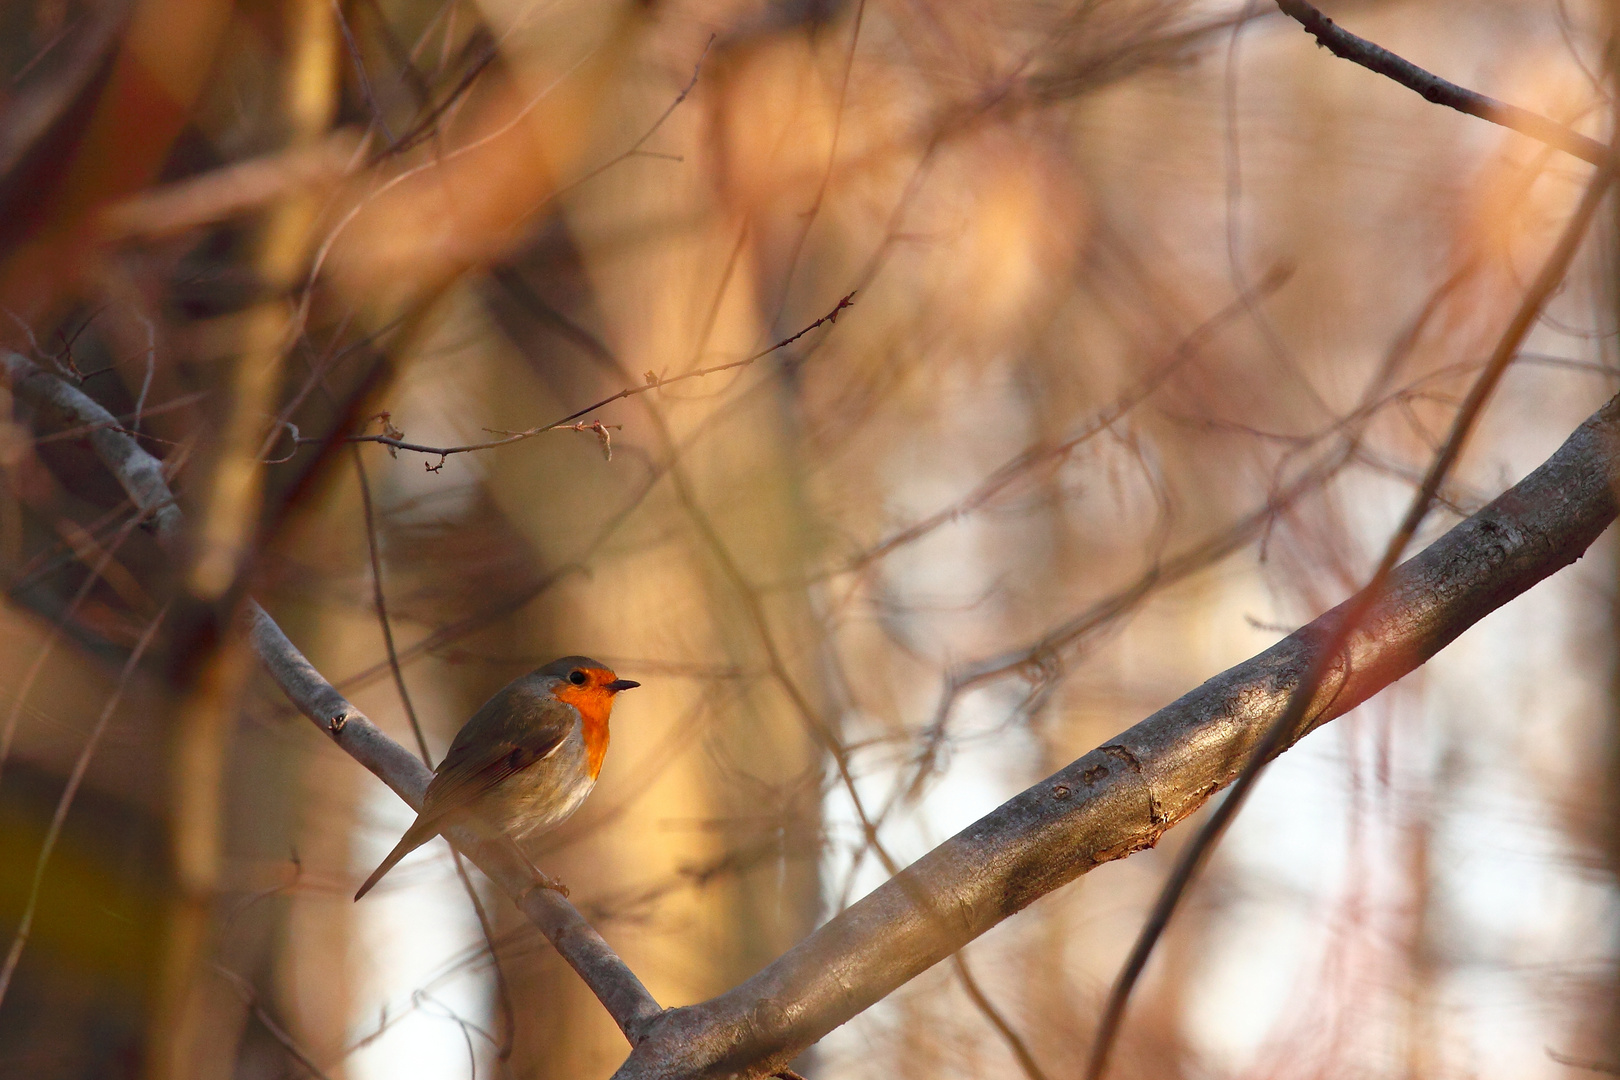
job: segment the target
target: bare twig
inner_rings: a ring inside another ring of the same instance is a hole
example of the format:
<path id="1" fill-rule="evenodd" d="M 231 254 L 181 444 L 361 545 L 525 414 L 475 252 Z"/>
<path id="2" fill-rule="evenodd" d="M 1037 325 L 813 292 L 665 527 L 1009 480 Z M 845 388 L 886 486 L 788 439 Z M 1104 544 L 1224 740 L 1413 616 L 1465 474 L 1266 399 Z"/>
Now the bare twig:
<path id="1" fill-rule="evenodd" d="M 443 99 L 430 107 L 418 122 L 374 156 L 373 164 L 384 158 L 406 152 L 435 133 L 439 119 L 470 91 L 475 82 L 500 54 L 495 41 L 486 37 L 481 39 L 482 47 L 477 57 Z"/>
<path id="2" fill-rule="evenodd" d="M 111 414 L 64 380 L 39 368 L 19 354 L 0 351 L 0 364 L 16 396 L 37 406 L 44 406 L 81 421 L 93 449 L 106 461 L 111 457 L 126 468 L 125 487 L 137 509 L 137 515 L 124 523 L 115 538 L 108 544 L 66 608 L 69 616 L 90 592 L 125 539 L 148 517 L 160 534 L 178 524 L 179 513 L 169 492 L 162 464 L 139 447 L 139 443 L 122 431 Z M 57 622 L 45 638 L 20 683 L 0 733 L 0 769 L 5 765 L 26 698 L 66 624 Z"/>
<path id="3" fill-rule="evenodd" d="M 1369 41 L 1342 29 L 1315 7 L 1301 0 L 1277 0 L 1279 9 L 1298 22 L 1328 51 L 1384 76 L 1436 103 L 1508 128 L 1595 165 L 1603 165 L 1609 156 L 1608 146 L 1528 109 L 1508 104 L 1450 82 Z"/>
<path id="4" fill-rule="evenodd" d="M 958 951 L 951 956 L 958 979 L 974 1004 L 995 1028 L 1012 1051 L 1018 1063 L 1028 1080 L 1048 1080 L 1046 1075 L 1034 1058 L 1026 1043 L 984 993 L 968 966 L 962 952 Z"/>
<path id="5" fill-rule="evenodd" d="M 1251 293 L 1231 303 L 1197 327 L 1170 356 L 1113 403 L 1083 423 L 1078 431 L 1056 444 L 1034 444 L 1001 465 L 967 495 L 948 506 L 901 529 L 847 560 L 840 570 L 857 571 L 940 528 L 977 511 L 1020 478 L 1038 467 L 1060 464 L 1083 445 L 1106 430 L 1147 399 L 1190 360 L 1196 357 L 1204 341 L 1237 315 L 1246 311 L 1254 299 L 1271 295 L 1287 281 L 1292 269 L 1279 267 L 1267 274 Z"/>
<path id="6" fill-rule="evenodd" d="M 387 606 L 382 576 L 382 563 L 371 490 L 362 459 L 356 446 L 353 452 L 355 470 L 362 503 L 362 511 L 372 575 L 374 608 L 383 637 L 387 659 L 401 703 L 404 708 L 422 763 L 432 769 L 433 762 L 420 721 L 400 667 Z"/>
<path id="7" fill-rule="evenodd" d="M 232 985 L 254 1016 L 275 1041 L 304 1069 L 317 1080 L 331 1080 L 330 1076 L 308 1055 L 264 1007 L 254 986 L 238 973 L 217 965 L 213 970 Z"/>
<path id="8" fill-rule="evenodd" d="M 499 439 L 473 444 L 440 447 L 407 442 L 398 436 L 386 434 L 349 436 L 346 441 L 357 443 L 375 443 L 395 449 L 437 456 L 442 459 L 451 455 L 491 449 L 522 441 L 544 433 L 561 430 L 592 431 L 608 446 L 608 436 L 603 424 L 579 424 L 580 419 L 612 403 L 681 382 L 747 366 L 793 343 L 821 326 L 834 323 L 842 312 L 853 305 L 855 293 L 851 292 L 840 299 L 833 309 L 792 335 L 763 350 L 742 359 L 691 371 L 667 378 L 648 371 L 643 385 L 628 387 L 551 423 L 507 434 Z M 309 443 L 323 440 L 308 438 L 299 441 Z"/>
<path id="9" fill-rule="evenodd" d="M 187 407 L 209 396 L 209 391 L 196 391 L 180 395 L 164 403 L 117 417 L 111 417 L 105 422 L 83 424 L 60 431 L 34 437 L 33 442 L 35 446 L 57 442 L 83 439 L 92 432 L 105 429 L 111 429 L 131 435 L 139 434 L 146 438 L 152 437 L 138 431 L 143 419 L 164 414 Z"/>
<path id="10" fill-rule="evenodd" d="M 332 0 L 332 9 L 354 69 L 360 91 L 371 117 L 371 121 L 380 129 L 388 143 L 393 144 L 395 139 L 388 125 L 380 103 L 374 93 L 364 62 L 362 53 L 347 19 L 338 0 Z"/>
<path id="11" fill-rule="evenodd" d="M 707 40 L 688 81 L 665 110 L 630 147 L 558 188 L 542 203 L 530 209 L 525 218 L 537 213 L 541 207 L 596 178 L 622 162 L 641 155 L 641 149 L 662 127 L 679 106 L 686 100 L 699 81 L 704 63 L 716 39 L 716 35 L 712 34 Z"/>
<path id="12" fill-rule="evenodd" d="M 132 437 L 121 430 L 117 418 L 78 389 L 19 354 L 0 350 L 0 369 L 18 397 L 47 406 L 75 419 L 87 429 L 91 448 L 119 480 L 143 516 L 149 516 L 160 536 L 176 536 L 182 517 L 170 491 L 162 463 L 145 451 Z"/>
<path id="13" fill-rule="evenodd" d="M 384 639 L 388 663 L 423 763 L 431 769 L 432 759 L 420 721 L 403 675 L 393 634 L 382 577 L 382 561 L 371 491 L 359 447 L 353 447 L 353 458 L 361 495 L 372 573 L 375 610 Z M 500 1060 L 506 1060 L 510 1055 L 515 1023 L 509 983 L 497 951 L 494 930 L 484 906 L 458 852 L 452 848 L 454 866 L 478 921 L 490 955 L 496 981 L 497 998 L 504 1024 L 504 1040 L 498 1043 Z"/>

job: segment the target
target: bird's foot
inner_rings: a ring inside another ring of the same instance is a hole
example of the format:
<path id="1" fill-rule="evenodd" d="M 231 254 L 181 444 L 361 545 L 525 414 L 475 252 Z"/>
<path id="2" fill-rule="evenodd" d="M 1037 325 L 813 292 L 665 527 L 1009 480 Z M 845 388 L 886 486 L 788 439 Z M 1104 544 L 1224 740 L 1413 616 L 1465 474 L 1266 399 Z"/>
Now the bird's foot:
<path id="1" fill-rule="evenodd" d="M 503 837 L 504 842 L 515 855 L 531 870 L 532 884 L 524 891 L 525 895 L 537 888 L 545 888 L 556 892 L 565 898 L 569 897 L 569 889 L 559 880 L 550 876 L 538 868 L 517 843 L 508 834 Z"/>
<path id="2" fill-rule="evenodd" d="M 558 892 L 563 898 L 568 898 L 570 894 L 568 887 L 561 881 L 536 868 L 535 872 L 537 876 L 537 885 Z"/>

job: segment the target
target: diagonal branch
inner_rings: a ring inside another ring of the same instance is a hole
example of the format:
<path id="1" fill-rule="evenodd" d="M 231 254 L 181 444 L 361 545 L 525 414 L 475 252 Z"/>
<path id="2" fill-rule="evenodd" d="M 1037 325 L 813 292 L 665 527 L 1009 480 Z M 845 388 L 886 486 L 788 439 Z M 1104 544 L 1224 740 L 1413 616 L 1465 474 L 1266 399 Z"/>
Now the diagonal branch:
<path id="1" fill-rule="evenodd" d="M 744 358 L 665 377 L 648 371 L 642 384 L 628 387 L 573 412 L 558 421 L 520 431 L 502 433 L 500 438 L 469 444 L 450 446 L 433 446 L 405 441 L 397 431 L 376 435 L 351 435 L 342 440 L 351 443 L 377 443 L 395 451 L 402 450 L 441 457 L 440 465 L 427 467 L 436 472 L 447 456 L 502 447 L 554 431 L 595 431 L 611 461 L 610 438 L 607 427 L 598 422 L 584 423 L 582 418 L 612 403 L 688 380 L 745 367 L 797 341 L 821 326 L 834 324 L 842 312 L 853 305 L 856 293 L 852 291 L 840 299 L 832 309 L 787 338 Z M 324 439 L 295 437 L 295 444 L 319 444 Z"/>
<path id="2" fill-rule="evenodd" d="M 639 980 L 567 900 L 537 881 L 532 868 L 513 845 L 487 842 L 465 830 L 452 830 L 446 837 L 515 901 L 589 986 L 631 1042 L 636 1042 L 662 1010 Z M 272 619 L 254 601 L 247 602 L 254 648 L 267 670 L 293 703 L 343 750 L 383 781 L 414 809 L 419 809 L 432 773 L 416 756 L 384 733 L 331 686 L 285 636 Z"/>
<path id="3" fill-rule="evenodd" d="M 1101 1080 L 1132 991 L 1171 918 L 1208 857 L 1245 802 L 1266 765 L 1283 748 L 1309 711 L 1346 641 L 1355 634 L 1363 618 L 1373 609 L 1398 560 L 1415 537 L 1498 385 L 1552 294 L 1561 284 L 1615 178 L 1617 161 L 1611 159 L 1591 178 L 1586 191 L 1454 417 L 1447 439 L 1435 454 L 1403 517 L 1366 584 L 1338 609 L 1340 616 L 1310 667 L 1237 776 L 1229 794 L 1180 853 L 1108 997 L 1087 1067 L 1086 1080 Z"/>
<path id="4" fill-rule="evenodd" d="M 792 1056 L 1011 915 L 1094 867 L 1144 849 L 1232 781 L 1270 729 L 1345 614 L 1342 604 L 1254 658 L 1221 674 L 979 820 L 826 924 L 747 982 L 706 1003 L 665 1013 L 616 1075 L 616 1080 L 761 1074 Z M 1576 560 L 1617 515 L 1615 486 L 1620 484 L 1620 397 L 1589 419 L 1535 472 L 1394 571 L 1380 595 L 1335 657 L 1289 744 L 1416 669 L 1475 622 L 1566 565 Z"/>
<path id="5" fill-rule="evenodd" d="M 1380 46 L 1343 29 L 1305 0 L 1277 0 L 1279 9 L 1297 22 L 1331 53 L 1384 76 L 1416 92 L 1427 100 L 1508 128 L 1595 165 L 1603 165 L 1608 155 L 1608 146 L 1540 114 L 1498 100 L 1443 79 Z"/>
<path id="6" fill-rule="evenodd" d="M 1437 450 L 1406 512 L 1366 585 L 1340 608 L 1340 617 L 1312 664 L 1235 779 L 1230 792 L 1179 855 L 1106 1001 L 1085 1074 L 1088 1080 L 1101 1080 L 1129 999 L 1153 951 L 1198 873 L 1249 795 L 1266 765 L 1288 742 L 1316 698 L 1345 644 L 1356 632 L 1363 617 L 1373 609 L 1391 572 L 1422 524 L 1496 388 L 1552 295 L 1561 286 L 1594 218 L 1614 182 L 1620 158 L 1595 142 L 1603 152 L 1582 198 L 1458 410 L 1445 443 Z M 1304 20 L 1308 15 L 1326 25 L 1312 31 L 1324 45 L 1328 30 L 1346 38 L 1370 68 L 1400 81 L 1412 72 L 1434 79 L 1388 51 L 1339 30 L 1307 4 L 1278 0 L 1285 13 Z M 1494 114 L 1510 108 L 1439 79 L 1441 87 L 1419 90 L 1428 98 L 1472 113 L 1474 103 Z M 1544 120 L 1520 109 L 1526 118 Z"/>
<path id="7" fill-rule="evenodd" d="M 557 892 L 540 886 L 530 865 L 514 845 L 484 841 L 469 832 L 453 829 L 446 838 L 507 893 L 591 988 L 633 1045 L 662 1011 L 642 983 L 570 903 Z M 249 599 L 245 606 L 253 644 L 260 661 L 290 700 L 341 748 L 376 775 L 416 810 L 433 775 L 426 765 L 384 733 L 324 679 L 258 604 Z M 117 426 L 110 413 L 87 395 L 18 354 L 0 351 L 0 367 L 16 396 L 37 405 L 47 405 L 92 428 L 89 439 L 94 450 L 143 515 L 150 517 L 160 539 L 173 548 L 181 538 L 183 520 L 157 460 Z"/>

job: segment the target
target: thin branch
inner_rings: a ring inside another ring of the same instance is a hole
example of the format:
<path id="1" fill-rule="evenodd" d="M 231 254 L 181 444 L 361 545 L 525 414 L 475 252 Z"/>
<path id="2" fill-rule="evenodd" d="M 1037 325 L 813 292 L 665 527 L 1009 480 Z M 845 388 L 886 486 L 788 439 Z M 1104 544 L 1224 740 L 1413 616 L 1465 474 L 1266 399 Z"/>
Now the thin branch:
<path id="1" fill-rule="evenodd" d="M 119 480 L 137 507 L 137 515 L 122 525 L 66 608 L 63 621 L 54 625 L 24 676 L 0 733 L 0 769 L 6 763 L 25 700 L 65 625 L 65 619 L 77 609 L 111 563 L 119 547 L 148 517 L 160 536 L 178 527 L 179 512 L 169 491 L 164 465 L 144 450 L 135 439 L 123 431 L 112 414 L 62 378 L 39 367 L 22 355 L 0 350 L 0 366 L 15 395 L 36 407 L 44 406 L 75 419 L 88 431 L 88 442 L 105 464 L 116 460 L 124 471 Z"/>
<path id="2" fill-rule="evenodd" d="M 525 214 L 523 220 L 527 219 L 555 200 L 601 175 L 622 162 L 638 155 L 641 149 L 662 127 L 674 112 L 688 97 L 699 81 L 703 65 L 716 39 L 716 35 L 711 34 L 699 56 L 689 80 L 665 110 L 643 134 L 626 150 L 600 164 L 558 188 L 548 197 Z"/>
<path id="3" fill-rule="evenodd" d="M 352 451 L 360 495 L 372 577 L 374 608 L 383 637 L 388 664 L 423 764 L 432 769 L 433 762 L 418 715 L 401 670 L 387 607 L 382 577 L 382 562 L 370 485 L 359 450 L 356 446 Z"/>
<path id="4" fill-rule="evenodd" d="M 1253 289 L 1206 320 L 1162 363 L 1110 405 L 1083 423 L 1079 430 L 1060 443 L 1031 445 L 997 468 L 967 495 L 944 508 L 899 530 L 849 559 L 839 569 L 845 573 L 859 570 L 940 528 L 977 511 L 1018 479 L 1041 466 L 1059 464 L 1093 438 L 1112 426 L 1155 392 L 1186 363 L 1196 357 L 1202 344 L 1235 316 L 1246 312 L 1253 300 L 1271 295 L 1288 280 L 1292 269 L 1279 267 L 1267 274 Z"/>
<path id="5" fill-rule="evenodd" d="M 238 973 L 217 965 L 214 970 L 235 988 L 244 1003 L 267 1032 L 301 1067 L 317 1080 L 332 1080 L 297 1043 L 287 1031 L 279 1025 L 264 1007 L 254 986 Z"/>
<path id="6" fill-rule="evenodd" d="M 376 34 L 393 63 L 398 66 L 400 81 L 415 100 L 418 113 L 432 106 L 432 90 L 422 72 L 416 67 L 413 50 L 407 50 L 395 33 L 379 0 L 365 0 L 376 25 Z"/>
<path id="7" fill-rule="evenodd" d="M 974 1004 L 998 1032 L 1014 1054 L 1015 1058 L 1028 1080 L 1048 1080 L 1023 1039 L 983 992 L 968 966 L 962 952 L 958 950 L 951 958 L 960 982 Z"/>
<path id="8" fill-rule="evenodd" d="M 1290 743 L 1341 658 L 1341 649 L 1376 606 L 1396 564 L 1422 524 L 1490 398 L 1552 294 L 1563 281 L 1597 211 L 1612 186 L 1620 158 L 1609 157 L 1591 179 L 1584 194 L 1457 413 L 1445 443 L 1434 457 L 1405 515 L 1365 586 L 1342 606 L 1342 616 L 1328 629 L 1324 644 L 1305 675 L 1246 762 L 1230 791 L 1190 842 L 1182 848 L 1126 963 L 1111 990 L 1096 1036 L 1086 1074 L 1087 1080 L 1102 1080 L 1131 993 L 1179 903 L 1271 759 Z"/>
<path id="9" fill-rule="evenodd" d="M 358 447 L 352 447 L 353 458 L 362 499 L 363 513 L 372 573 L 375 610 L 384 639 L 388 664 L 423 763 L 431 768 L 432 761 L 421 723 L 403 675 L 393 634 L 382 577 L 382 560 L 372 497 L 363 459 Z M 500 1059 L 504 1061 L 510 1058 L 515 1022 L 509 982 L 496 949 L 495 933 L 485 908 L 458 852 L 452 848 L 454 866 L 478 921 L 490 955 L 495 977 L 498 1003 L 504 1023 L 505 1039 L 497 1044 Z"/>
<path id="10" fill-rule="evenodd" d="M 31 442 L 36 446 L 62 441 L 77 441 L 95 431 L 110 429 L 126 434 L 151 439 L 151 435 L 138 431 L 143 419 L 165 414 L 191 405 L 208 397 L 210 392 L 205 390 L 183 394 L 165 403 L 142 409 L 98 423 L 85 424 L 44 435 L 35 436 Z"/>
<path id="11" fill-rule="evenodd" d="M 394 143 L 395 138 L 387 123 L 380 103 L 374 93 L 364 62 L 363 55 L 341 6 L 340 0 L 331 0 L 331 6 L 353 66 L 362 97 L 370 113 L 372 122 L 380 129 L 388 143 Z"/>
<path id="12" fill-rule="evenodd" d="M 469 92 L 476 81 L 499 55 L 499 50 L 494 40 L 481 36 L 482 48 L 477 58 L 443 99 L 431 107 L 421 119 L 396 140 L 373 156 L 371 163 L 375 164 L 385 158 L 405 152 L 435 133 L 437 124 L 444 114 Z"/>
<path id="13" fill-rule="evenodd" d="M 798 214 L 800 221 L 794 240 L 782 264 L 786 268 L 774 307 L 771 326 L 777 325 L 787 305 L 804 247 L 823 207 L 838 159 L 856 53 L 861 39 L 866 4 L 865 0 L 856 0 L 855 8 L 836 103 L 833 108 L 832 125 L 828 146 L 826 163 L 821 172 L 818 188 L 810 206 Z"/>
<path id="14" fill-rule="evenodd" d="M 705 62 L 716 40 L 717 34 L 711 33 L 707 40 L 688 81 L 677 95 L 648 129 L 622 156 L 626 157 L 639 153 L 641 149 L 662 127 L 681 104 L 687 99 L 698 83 Z"/>
<path id="15" fill-rule="evenodd" d="M 88 564 L 88 573 L 39 644 L 30 663 L 18 685 L 4 723 L 0 728 L 0 771 L 8 761 L 15 737 L 27 700 L 61 636 L 75 618 L 81 606 L 114 563 L 115 555 L 141 522 L 138 516 L 125 521 L 107 544 L 101 547 L 101 552 L 94 563 Z"/>
<path id="16" fill-rule="evenodd" d="M 119 422 L 111 413 L 81 391 L 21 355 L 0 350 L 0 370 L 17 395 L 37 405 L 48 405 L 88 427 L 91 447 L 124 488 L 143 516 L 150 516 L 159 536 L 177 536 L 182 516 L 169 488 L 163 465 L 120 428 Z"/>
<path id="17" fill-rule="evenodd" d="M 561 430 L 592 431 L 606 441 L 607 429 L 599 423 L 585 424 L 578 422 L 585 416 L 615 402 L 688 380 L 745 367 L 793 343 L 821 326 L 835 323 L 840 314 L 854 303 L 855 291 L 840 299 L 833 309 L 792 335 L 763 350 L 739 360 L 703 368 L 666 378 L 648 371 L 643 384 L 626 388 L 551 423 L 508 434 L 502 438 L 474 444 L 440 447 L 407 442 L 397 435 L 359 435 L 347 437 L 346 441 L 354 443 L 377 443 L 391 448 L 437 456 L 443 459 L 451 455 L 493 449 L 528 439 L 544 433 Z M 324 441 L 307 437 L 299 442 L 310 443 Z"/>
<path id="18" fill-rule="evenodd" d="M 1609 156 L 1608 146 L 1538 113 L 1498 100 L 1450 82 L 1365 39 L 1344 30 L 1314 6 L 1301 0 L 1277 0 L 1279 9 L 1298 22 L 1329 52 L 1380 74 L 1436 103 L 1508 128 L 1595 165 L 1603 165 Z"/>

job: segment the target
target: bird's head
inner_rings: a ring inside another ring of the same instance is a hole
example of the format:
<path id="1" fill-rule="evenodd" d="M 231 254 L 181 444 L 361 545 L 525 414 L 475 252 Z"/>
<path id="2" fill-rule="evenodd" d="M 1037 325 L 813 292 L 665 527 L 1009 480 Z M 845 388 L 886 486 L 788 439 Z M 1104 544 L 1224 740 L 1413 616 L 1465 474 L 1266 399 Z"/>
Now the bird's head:
<path id="1" fill-rule="evenodd" d="M 604 664 L 584 656 L 567 656 L 551 662 L 533 673 L 544 689 L 558 699 L 574 706 L 587 719 L 606 723 L 614 697 L 620 692 L 639 686 L 638 682 L 620 678 Z"/>
<path id="2" fill-rule="evenodd" d="M 608 721 L 614 698 L 620 692 L 641 685 L 635 681 L 618 678 L 612 670 L 599 662 L 583 656 L 568 656 L 556 660 L 534 672 L 542 688 L 558 700 L 575 708 L 581 716 L 588 760 L 587 765 L 593 781 L 599 772 L 608 741 Z"/>

